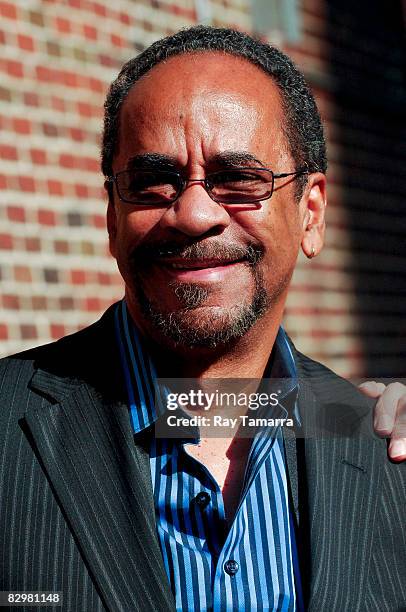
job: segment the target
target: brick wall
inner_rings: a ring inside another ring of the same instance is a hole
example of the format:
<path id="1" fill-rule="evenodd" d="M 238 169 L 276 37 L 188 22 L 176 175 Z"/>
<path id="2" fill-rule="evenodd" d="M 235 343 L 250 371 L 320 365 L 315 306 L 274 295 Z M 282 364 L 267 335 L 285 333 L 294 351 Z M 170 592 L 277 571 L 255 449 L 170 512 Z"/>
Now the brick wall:
<path id="1" fill-rule="evenodd" d="M 298 47 L 286 49 L 304 70 L 316 94 L 327 132 L 329 165 L 329 191 L 327 244 L 322 254 L 310 263 L 300 260 L 293 284 L 287 310 L 286 325 L 300 348 L 344 375 L 366 375 L 374 377 L 406 376 L 406 245 L 405 234 L 406 224 L 405 123 L 406 107 L 404 30 L 405 24 L 401 1 L 386 5 L 374 0 L 349 3 L 338 0 L 304 0 L 302 4 L 303 38 Z"/>
<path id="2" fill-rule="evenodd" d="M 105 226 L 105 199 L 99 167 L 99 142 L 104 94 L 123 62 L 159 37 L 196 22 L 193 0 L 118 0 L 114 4 L 103 0 L 32 0 L 13 2 L 0 0 L 1 79 L 0 84 L 0 184 L 2 203 L 0 210 L 0 352 L 4 355 L 60 337 L 94 321 L 109 304 L 123 294 L 115 263 L 108 255 Z M 389 208 L 395 215 L 395 231 L 387 218 L 388 197 L 380 171 L 382 159 L 386 171 L 389 167 L 388 147 L 395 143 L 399 156 L 405 155 L 396 132 L 397 119 L 402 113 L 404 94 L 401 81 L 399 51 L 392 15 L 377 36 L 360 36 L 360 16 L 335 10 L 334 1 L 304 0 L 300 7 L 303 25 L 302 39 L 294 46 L 284 46 L 305 71 L 315 90 L 327 128 L 331 160 L 330 173 L 329 235 L 325 252 L 311 263 L 301 258 L 294 279 L 286 313 L 286 325 L 300 348 L 330 365 L 344 375 L 378 371 L 385 375 L 402 373 L 401 355 L 405 353 L 405 327 L 400 325 L 404 283 L 397 280 L 405 271 L 406 254 L 399 241 L 405 228 L 405 215 L 398 203 L 405 194 L 405 183 L 397 179 L 395 193 L 389 195 Z M 347 73 L 357 80 L 364 71 L 372 60 L 375 66 L 381 61 L 383 48 L 390 67 L 382 79 L 389 98 L 371 109 L 369 100 L 358 100 L 357 91 L 345 91 Z M 249 0 L 220 0 L 210 2 L 212 23 L 251 30 Z M 392 120 L 389 135 L 379 117 L 384 102 Z M 358 184 L 346 186 L 351 163 L 357 172 Z M 380 288 L 377 292 L 372 279 L 381 265 Z"/>

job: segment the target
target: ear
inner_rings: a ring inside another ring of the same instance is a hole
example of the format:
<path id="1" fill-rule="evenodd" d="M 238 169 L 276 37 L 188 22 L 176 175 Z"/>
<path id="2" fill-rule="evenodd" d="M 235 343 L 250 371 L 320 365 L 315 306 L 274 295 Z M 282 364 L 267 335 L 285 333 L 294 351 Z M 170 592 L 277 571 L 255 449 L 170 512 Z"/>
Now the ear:
<path id="1" fill-rule="evenodd" d="M 303 232 L 301 245 L 304 253 L 309 259 L 319 254 L 322 249 L 324 244 L 325 228 L 325 209 L 327 204 L 326 189 L 326 176 L 322 173 L 313 173 L 308 176 L 308 181 L 299 206 L 304 208 L 303 225 Z"/>
<path id="2" fill-rule="evenodd" d="M 111 188 L 112 184 L 105 181 L 104 186 L 107 192 L 108 196 L 107 215 L 106 214 L 107 223 L 107 227 L 109 238 L 109 246 L 110 252 L 113 257 L 116 257 L 116 245 L 117 223 L 117 218 L 114 201 L 113 191 Z"/>

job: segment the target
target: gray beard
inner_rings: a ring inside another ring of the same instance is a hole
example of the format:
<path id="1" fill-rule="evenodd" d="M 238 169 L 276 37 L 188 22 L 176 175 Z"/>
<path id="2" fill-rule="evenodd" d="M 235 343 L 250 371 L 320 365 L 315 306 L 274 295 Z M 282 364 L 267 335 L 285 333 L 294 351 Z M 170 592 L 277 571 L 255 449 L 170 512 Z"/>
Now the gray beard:
<path id="1" fill-rule="evenodd" d="M 187 348 L 212 348 L 223 347 L 243 337 L 250 328 L 263 316 L 270 306 L 270 300 L 264 285 L 262 272 L 255 266 L 249 266 L 255 282 L 254 292 L 251 301 L 239 304 L 220 313 L 197 317 L 193 310 L 203 305 L 210 292 L 199 284 L 174 281 L 170 283 L 176 296 L 181 304 L 181 308 L 171 312 L 161 312 L 158 305 L 149 299 L 143 289 L 142 279 L 136 273 L 135 284 L 138 301 L 143 315 L 159 333 L 176 345 L 180 345 Z"/>

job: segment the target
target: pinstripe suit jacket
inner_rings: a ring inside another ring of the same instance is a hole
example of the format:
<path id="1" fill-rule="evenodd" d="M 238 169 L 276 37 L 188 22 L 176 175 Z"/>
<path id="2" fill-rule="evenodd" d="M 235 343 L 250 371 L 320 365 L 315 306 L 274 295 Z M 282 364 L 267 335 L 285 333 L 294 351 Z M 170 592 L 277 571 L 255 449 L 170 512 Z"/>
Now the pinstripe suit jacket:
<path id="1" fill-rule="evenodd" d="M 108 310 L 99 322 L 58 342 L 2 360 L 0 371 L 0 454 L 0 492 L 1 590 L 42 590 L 63 592 L 63 609 L 70 612 L 173 611 L 174 602 L 167 580 L 156 534 L 147 437 L 132 434 L 114 334 L 112 309 Z M 296 440 L 288 435 L 286 442 L 291 501 L 299 524 L 302 574 L 309 611 L 385 612 L 406 611 L 406 464 L 394 465 L 386 459 L 386 442 L 369 436 L 332 436 Z M 357 390 L 329 370 L 293 349 L 300 378 L 308 382 L 300 387 L 299 405 L 309 431 L 316 427 L 326 432 L 349 425 L 351 431 L 370 426 L 372 405 Z"/>

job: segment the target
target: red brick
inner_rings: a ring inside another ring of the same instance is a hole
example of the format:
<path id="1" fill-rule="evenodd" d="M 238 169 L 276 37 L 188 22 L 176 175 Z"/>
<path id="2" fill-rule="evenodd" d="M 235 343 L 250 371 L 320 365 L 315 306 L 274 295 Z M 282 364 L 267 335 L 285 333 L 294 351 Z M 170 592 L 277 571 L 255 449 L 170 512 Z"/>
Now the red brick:
<path id="1" fill-rule="evenodd" d="M 82 198 L 88 198 L 89 196 L 89 189 L 86 185 L 82 184 L 75 184 L 75 193 L 77 197 Z"/>
<path id="2" fill-rule="evenodd" d="M 74 158 L 72 155 L 68 154 L 61 154 L 59 157 L 59 166 L 67 168 L 72 169 L 75 167 Z"/>
<path id="3" fill-rule="evenodd" d="M 61 181 L 53 180 L 49 180 L 48 179 L 47 184 L 48 191 L 50 195 L 55 195 L 62 196 L 64 195 L 64 191 L 63 184 Z"/>
<path id="4" fill-rule="evenodd" d="M 0 1 L 0 15 L 7 18 L 12 19 L 17 19 L 17 11 L 16 6 L 15 6 L 11 3 L 2 1 L 1 3 Z"/>
<path id="5" fill-rule="evenodd" d="M 33 163 L 39 165 L 45 165 L 47 162 L 47 154 L 45 150 L 35 149 L 30 149 L 30 156 Z"/>
<path id="6" fill-rule="evenodd" d="M 17 282 L 32 282 L 32 276 L 30 268 L 27 266 L 15 266 L 14 271 L 14 277 Z"/>
<path id="7" fill-rule="evenodd" d="M 10 145 L 4 144 L 0 144 L 0 158 L 5 159 L 16 161 L 18 158 L 17 150 L 16 147 Z"/>
<path id="8" fill-rule="evenodd" d="M 84 131 L 78 128 L 71 128 L 69 131 L 70 135 L 73 140 L 81 142 L 85 140 L 85 135 Z"/>
<path id="9" fill-rule="evenodd" d="M 42 126 L 43 133 L 47 136 L 52 137 L 57 137 L 59 133 L 58 127 L 54 124 L 47 123 L 43 123 Z"/>
<path id="10" fill-rule="evenodd" d="M 86 284 L 86 273 L 84 270 L 76 269 L 75 270 L 71 270 L 71 274 L 70 275 L 72 284 L 77 285 L 82 285 Z"/>
<path id="11" fill-rule="evenodd" d="M 0 249 L 5 250 L 11 250 L 13 247 L 13 239 L 11 235 L 9 234 L 0 234 Z"/>
<path id="12" fill-rule="evenodd" d="M 78 87 L 79 78 L 77 74 L 70 72 L 64 71 L 61 75 L 61 79 L 63 83 L 64 84 L 69 87 L 74 87 L 74 88 Z"/>
<path id="13" fill-rule="evenodd" d="M 47 299 L 46 297 L 41 295 L 36 295 L 38 296 L 33 296 L 31 300 L 33 310 L 46 310 L 47 308 Z"/>
<path id="14" fill-rule="evenodd" d="M 13 92 L 5 87 L 2 87 L 0 84 L 0 101 L 10 103 L 12 102 L 13 94 L 15 92 Z"/>
<path id="15" fill-rule="evenodd" d="M 22 134 L 30 134 L 31 132 L 31 123 L 29 120 L 21 118 L 14 118 L 12 121 L 13 128 L 15 132 Z"/>
<path id="16" fill-rule="evenodd" d="M 57 30 L 62 33 L 70 33 L 72 29 L 72 23 L 68 20 L 64 18 L 59 17 L 55 17 L 55 25 Z"/>
<path id="17" fill-rule="evenodd" d="M 54 96 L 51 99 L 51 104 L 53 109 L 62 112 L 66 112 L 66 105 L 65 101 L 61 98 Z"/>
<path id="18" fill-rule="evenodd" d="M 28 12 L 28 16 L 30 23 L 40 27 L 44 27 L 45 23 L 44 22 L 44 14 L 39 11 L 31 10 Z"/>
<path id="19" fill-rule="evenodd" d="M 21 176 L 19 177 L 18 178 L 18 182 L 21 190 L 25 192 L 35 192 L 35 182 L 33 178 L 29 176 Z"/>
<path id="20" fill-rule="evenodd" d="M 89 241 L 81 241 L 80 246 L 80 250 L 83 255 L 88 256 L 94 255 L 96 252 L 96 245 L 93 243 Z"/>
<path id="21" fill-rule="evenodd" d="M 37 237 L 28 237 L 26 238 L 25 239 L 25 249 L 29 252 L 39 252 L 41 249 L 41 243 L 39 238 Z"/>
<path id="22" fill-rule="evenodd" d="M 56 253 L 60 253 L 65 254 L 69 253 L 69 242 L 66 240 L 55 240 L 54 243 L 54 250 Z"/>
<path id="23" fill-rule="evenodd" d="M 33 92 L 25 92 L 23 97 L 25 105 L 29 106 L 38 107 L 39 105 L 39 95 Z"/>
<path id="24" fill-rule="evenodd" d="M 5 60 L 4 65 L 6 70 L 9 75 L 14 77 L 21 78 L 23 77 L 24 73 L 24 68 L 22 63 L 17 61 L 11 60 Z"/>
<path id="25" fill-rule="evenodd" d="M 23 50 L 26 51 L 30 51 L 30 52 L 34 51 L 34 42 L 33 37 L 20 34 L 17 37 L 18 46 Z"/>
<path id="26" fill-rule="evenodd" d="M 98 110 L 96 114 L 95 110 L 96 111 L 95 107 L 87 103 L 82 102 L 78 102 L 77 107 L 78 111 L 81 116 L 88 117 L 96 116 L 99 114 Z"/>
<path id="27" fill-rule="evenodd" d="M 37 79 L 41 81 L 48 82 L 52 80 L 52 72 L 48 67 L 40 65 L 36 67 L 36 75 Z"/>
<path id="28" fill-rule="evenodd" d="M 6 189 L 7 187 L 7 177 L 3 175 L 0 175 L 0 189 Z"/>
<path id="29" fill-rule="evenodd" d="M 20 306 L 20 302 L 18 296 L 14 295 L 9 295 L 7 294 L 2 296 L 2 304 L 4 309 L 11 310 L 19 310 Z"/>
<path id="30" fill-rule="evenodd" d="M 101 186 L 99 187 L 88 187 L 88 197 L 91 198 L 101 200 L 103 201 L 105 197 L 105 192 L 104 188 Z"/>
<path id="31" fill-rule="evenodd" d="M 103 285 L 111 285 L 113 279 L 111 274 L 104 272 L 100 272 L 98 273 L 97 274 L 97 280 L 98 284 Z"/>
<path id="32" fill-rule="evenodd" d="M 26 220 L 26 213 L 25 209 L 21 206 L 9 206 L 7 209 L 7 215 L 9 220 L 11 221 L 24 223 Z"/>
<path id="33" fill-rule="evenodd" d="M 75 300 L 70 296 L 64 296 L 59 299 L 59 306 L 61 310 L 75 310 Z"/>
<path id="34" fill-rule="evenodd" d="M 98 159 L 90 158 L 85 158 L 84 163 L 84 169 L 85 169 L 91 172 L 99 172 L 100 168 L 100 163 Z"/>
<path id="35" fill-rule="evenodd" d="M 0 340 L 7 340 L 8 338 L 8 330 L 6 325 L 4 324 L 0 324 Z"/>
<path id="36" fill-rule="evenodd" d="M 99 54 L 101 55 L 98 55 L 98 59 L 101 65 L 108 67 L 119 67 L 119 62 L 117 62 L 117 59 L 112 56 L 103 54 Z"/>
<path id="37" fill-rule="evenodd" d="M 126 41 L 121 37 L 116 34 L 111 34 L 110 38 L 111 42 L 114 46 L 122 48 L 126 46 Z"/>
<path id="38" fill-rule="evenodd" d="M 174 3 L 171 7 L 172 12 L 176 15 L 179 15 L 188 19 L 194 20 L 195 18 L 195 13 L 194 9 L 190 9 L 180 6 Z M 235 30 L 235 25 L 234 28 Z"/>
<path id="39" fill-rule="evenodd" d="M 84 307 L 86 311 L 101 311 L 102 309 L 102 304 L 100 299 L 95 297 L 91 297 L 84 300 Z"/>
<path id="40" fill-rule="evenodd" d="M 98 37 L 98 33 L 96 27 L 85 24 L 83 27 L 83 31 L 84 35 L 87 39 L 95 41 Z"/>
<path id="41" fill-rule="evenodd" d="M 107 88 L 107 84 L 102 81 L 98 79 L 90 78 L 89 81 L 89 86 L 92 91 L 99 93 L 104 93 Z"/>
<path id="42" fill-rule="evenodd" d="M 36 339 L 37 337 L 37 329 L 35 325 L 29 324 L 23 324 L 20 326 L 20 330 L 21 338 L 24 339 Z"/>
<path id="43" fill-rule="evenodd" d="M 99 16 L 106 17 L 107 15 L 107 10 L 105 6 L 101 4 L 94 2 L 92 6 L 93 6 L 93 10 L 95 14 Z"/>
<path id="44" fill-rule="evenodd" d="M 96 214 L 91 216 L 92 226 L 98 228 L 105 228 L 106 226 L 106 219 L 104 215 L 100 215 Z"/>
<path id="45" fill-rule="evenodd" d="M 127 13 L 121 12 L 120 11 L 119 17 L 120 21 L 125 24 L 128 25 L 130 24 L 131 20 L 130 21 L 130 17 Z"/>
<path id="46" fill-rule="evenodd" d="M 66 329 L 64 325 L 58 324 L 51 324 L 50 326 L 50 330 L 52 339 L 58 339 L 65 335 L 66 333 Z"/>
<path id="47" fill-rule="evenodd" d="M 54 211 L 49 210 L 40 209 L 37 214 L 37 218 L 38 222 L 42 225 L 49 226 L 55 226 L 56 224 L 56 215 Z"/>
<path id="48" fill-rule="evenodd" d="M 62 53 L 61 45 L 57 42 L 51 41 L 47 41 L 46 46 L 46 51 L 49 56 L 58 57 L 60 57 Z"/>

